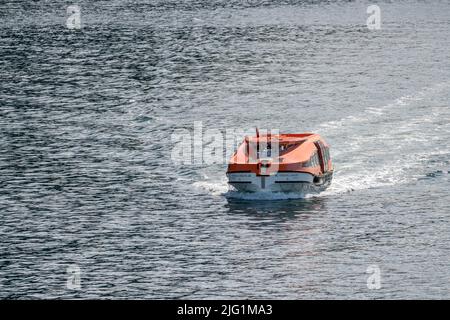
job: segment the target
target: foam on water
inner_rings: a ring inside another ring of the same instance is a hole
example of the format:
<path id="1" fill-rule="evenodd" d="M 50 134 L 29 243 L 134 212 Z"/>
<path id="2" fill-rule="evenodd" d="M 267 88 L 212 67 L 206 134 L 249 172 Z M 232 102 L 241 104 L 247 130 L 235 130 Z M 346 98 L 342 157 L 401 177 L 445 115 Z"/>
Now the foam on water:
<path id="1" fill-rule="evenodd" d="M 226 181 L 221 181 L 217 182 L 211 181 L 198 181 L 193 183 L 193 186 L 198 189 L 204 190 L 212 195 L 218 196 L 226 194 L 228 191 L 228 186 Z"/>

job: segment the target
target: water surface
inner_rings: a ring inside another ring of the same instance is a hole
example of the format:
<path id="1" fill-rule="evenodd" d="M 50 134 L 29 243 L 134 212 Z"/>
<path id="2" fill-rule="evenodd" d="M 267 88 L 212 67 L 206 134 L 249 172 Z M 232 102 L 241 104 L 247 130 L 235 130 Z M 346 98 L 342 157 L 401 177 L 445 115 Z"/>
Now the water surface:
<path id="1" fill-rule="evenodd" d="M 40 0 L 31 2 L 3 1 L 0 5 L 0 150 L 0 298 L 240 298 L 320 299 L 449 298 L 450 184 L 450 108 L 450 5 L 445 1 L 380 2 L 383 29 L 370 31 L 366 25 L 368 1 L 198 1 L 80 1 L 82 30 L 66 29 L 66 2 Z M 319 196 L 306 199 L 250 200 L 227 197 L 226 164 L 204 165 L 182 165 L 171 161 L 172 134 L 181 129 L 193 130 L 194 121 L 201 121 L 204 129 L 276 128 L 283 132 L 315 131 L 331 143 L 336 172 L 331 188 Z M 81 268 L 81 290 L 67 289 L 67 267 L 74 264 Z M 368 290 L 366 269 L 373 264 L 381 269 L 381 289 Z"/>

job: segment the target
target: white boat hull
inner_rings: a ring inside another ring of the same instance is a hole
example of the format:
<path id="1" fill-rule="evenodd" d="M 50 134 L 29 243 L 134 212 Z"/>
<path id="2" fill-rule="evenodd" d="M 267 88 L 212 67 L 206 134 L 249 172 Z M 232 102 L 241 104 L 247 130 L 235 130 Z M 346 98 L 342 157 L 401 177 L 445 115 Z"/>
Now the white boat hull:
<path id="1" fill-rule="evenodd" d="M 228 173 L 228 183 L 239 192 L 270 192 L 293 193 L 309 194 L 310 193 L 318 193 L 326 189 L 331 182 L 332 172 L 329 173 L 320 178 L 309 173 L 293 172 L 279 172 L 275 174 L 266 176 L 259 176 L 254 173 L 240 172 L 236 173 Z"/>

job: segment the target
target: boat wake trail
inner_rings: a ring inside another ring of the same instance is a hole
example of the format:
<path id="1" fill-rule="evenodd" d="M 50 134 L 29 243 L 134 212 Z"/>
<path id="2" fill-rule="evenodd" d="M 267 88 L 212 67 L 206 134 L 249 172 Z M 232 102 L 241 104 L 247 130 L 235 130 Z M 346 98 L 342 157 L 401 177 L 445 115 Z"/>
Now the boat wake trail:
<path id="1" fill-rule="evenodd" d="M 320 195 L 327 195 L 412 182 L 423 176 L 424 167 L 432 160 L 439 163 L 440 159 L 448 158 L 450 151 L 446 142 L 442 141 L 446 135 L 441 133 L 450 131 L 449 122 L 442 119 L 449 119 L 450 114 L 445 103 L 448 99 L 448 93 L 450 86 L 450 82 L 445 82 L 424 88 L 415 94 L 402 97 L 392 103 L 376 108 L 369 108 L 360 116 L 353 116 L 322 124 L 316 131 L 325 136 L 332 146 L 332 152 L 335 165 L 335 173 L 331 187 Z"/>

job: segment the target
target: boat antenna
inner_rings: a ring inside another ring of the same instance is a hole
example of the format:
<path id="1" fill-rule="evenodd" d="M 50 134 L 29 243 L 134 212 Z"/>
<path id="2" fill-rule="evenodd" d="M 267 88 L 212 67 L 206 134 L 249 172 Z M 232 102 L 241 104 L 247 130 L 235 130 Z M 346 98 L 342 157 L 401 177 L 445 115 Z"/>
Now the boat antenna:
<path id="1" fill-rule="evenodd" d="M 259 131 L 257 126 L 256 129 L 256 133 L 257 141 L 256 139 L 257 149 L 257 159 L 259 159 Z"/>

